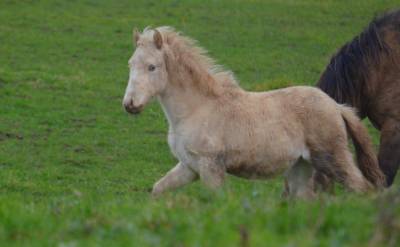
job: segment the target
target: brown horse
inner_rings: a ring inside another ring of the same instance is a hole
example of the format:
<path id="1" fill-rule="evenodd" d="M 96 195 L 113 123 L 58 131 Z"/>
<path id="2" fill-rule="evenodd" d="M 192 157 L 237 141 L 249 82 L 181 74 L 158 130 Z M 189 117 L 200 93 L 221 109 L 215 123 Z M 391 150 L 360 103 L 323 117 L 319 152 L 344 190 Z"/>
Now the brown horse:
<path id="1" fill-rule="evenodd" d="M 332 58 L 326 69 L 322 74 L 317 86 L 319 87 L 339 103 L 350 105 L 358 109 L 359 116 L 363 118 L 367 117 L 377 129 L 381 131 L 379 155 L 378 154 L 379 164 L 386 177 L 388 187 L 392 184 L 400 164 L 400 10 L 395 10 L 374 19 L 364 31 L 342 47 Z"/>

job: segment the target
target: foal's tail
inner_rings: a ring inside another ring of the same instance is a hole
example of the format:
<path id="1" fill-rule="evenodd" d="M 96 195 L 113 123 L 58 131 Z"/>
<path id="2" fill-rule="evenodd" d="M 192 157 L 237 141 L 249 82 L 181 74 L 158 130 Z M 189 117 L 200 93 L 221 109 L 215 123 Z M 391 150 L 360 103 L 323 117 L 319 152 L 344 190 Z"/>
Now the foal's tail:
<path id="1" fill-rule="evenodd" d="M 340 106 L 340 111 L 346 125 L 346 128 L 353 142 L 355 148 L 357 159 L 358 166 L 361 171 L 367 180 L 371 182 L 376 188 L 381 188 L 385 186 L 386 182 L 385 177 L 379 167 L 377 157 L 373 148 L 371 140 L 369 137 L 368 132 L 365 126 L 364 126 L 351 108 L 343 106 Z"/>

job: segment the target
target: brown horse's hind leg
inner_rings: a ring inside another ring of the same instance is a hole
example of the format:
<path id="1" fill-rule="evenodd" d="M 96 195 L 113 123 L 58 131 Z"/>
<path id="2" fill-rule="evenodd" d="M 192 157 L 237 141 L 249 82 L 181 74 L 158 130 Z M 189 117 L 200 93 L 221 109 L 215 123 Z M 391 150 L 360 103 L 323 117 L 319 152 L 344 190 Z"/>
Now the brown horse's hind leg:
<path id="1" fill-rule="evenodd" d="M 317 172 L 320 172 L 340 183 L 344 185 L 348 189 L 352 191 L 359 192 L 363 192 L 368 190 L 372 187 L 368 182 L 363 176 L 361 172 L 357 167 L 353 161 L 351 153 L 348 149 L 347 145 L 345 145 L 336 148 L 334 151 L 313 151 L 311 154 L 312 163 Z"/>
<path id="2" fill-rule="evenodd" d="M 378 154 L 379 165 L 386 177 L 387 186 L 392 186 L 393 182 L 400 164 L 400 123 L 392 121 L 393 122 L 388 122 L 384 124 L 381 130 L 381 135 L 379 155 Z"/>

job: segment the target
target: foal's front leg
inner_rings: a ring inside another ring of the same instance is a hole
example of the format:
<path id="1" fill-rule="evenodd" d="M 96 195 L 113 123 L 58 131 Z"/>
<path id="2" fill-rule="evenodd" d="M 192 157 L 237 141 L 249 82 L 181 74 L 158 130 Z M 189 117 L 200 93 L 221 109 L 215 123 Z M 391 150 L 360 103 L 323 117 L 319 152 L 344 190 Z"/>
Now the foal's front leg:
<path id="1" fill-rule="evenodd" d="M 223 185 L 225 174 L 225 170 L 224 166 L 216 164 L 216 162 L 212 159 L 206 158 L 204 158 L 200 160 L 199 165 L 200 163 L 199 172 L 201 181 L 209 188 L 214 190 L 217 189 Z"/>
<path id="2" fill-rule="evenodd" d="M 285 197 L 292 198 L 311 199 L 315 197 L 314 186 L 314 182 L 312 178 L 313 172 L 313 168 L 310 163 L 300 158 L 290 169 L 286 174 L 285 183 L 285 189 L 282 195 Z"/>
<path id="3" fill-rule="evenodd" d="M 153 196 L 157 196 L 168 190 L 172 190 L 183 186 L 197 179 L 198 175 L 186 165 L 179 162 L 176 166 L 172 169 L 162 178 L 157 182 L 155 183 L 153 187 L 152 194 Z"/>

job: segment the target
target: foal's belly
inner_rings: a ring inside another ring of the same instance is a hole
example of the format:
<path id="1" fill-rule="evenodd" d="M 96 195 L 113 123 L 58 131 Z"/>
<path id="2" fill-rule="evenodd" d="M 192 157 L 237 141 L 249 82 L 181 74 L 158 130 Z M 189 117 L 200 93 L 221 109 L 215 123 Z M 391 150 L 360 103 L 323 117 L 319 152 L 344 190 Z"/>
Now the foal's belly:
<path id="1" fill-rule="evenodd" d="M 251 155 L 247 155 L 240 157 L 227 157 L 225 164 L 226 170 L 228 173 L 236 176 L 251 179 L 264 179 L 273 177 L 284 173 L 301 155 L 297 154 L 286 154 L 279 157 L 268 157 L 264 155 L 257 156 Z"/>
<path id="2" fill-rule="evenodd" d="M 262 179 L 271 178 L 284 173 L 290 166 L 293 162 L 285 161 L 287 162 L 279 163 L 275 164 L 275 165 L 259 163 L 243 162 L 237 164 L 231 165 L 227 167 L 227 173 L 240 177 L 250 179 Z"/>

